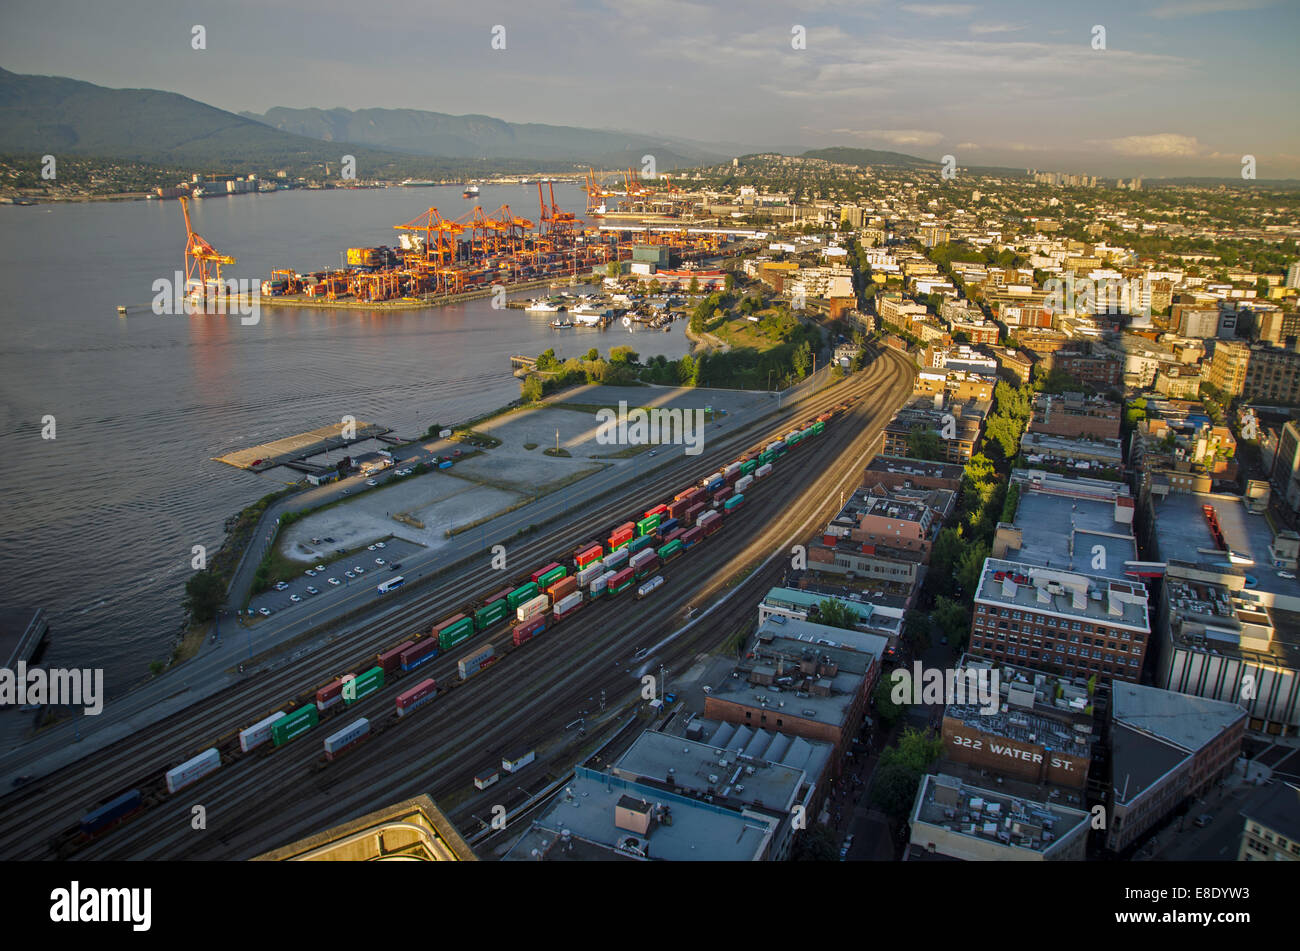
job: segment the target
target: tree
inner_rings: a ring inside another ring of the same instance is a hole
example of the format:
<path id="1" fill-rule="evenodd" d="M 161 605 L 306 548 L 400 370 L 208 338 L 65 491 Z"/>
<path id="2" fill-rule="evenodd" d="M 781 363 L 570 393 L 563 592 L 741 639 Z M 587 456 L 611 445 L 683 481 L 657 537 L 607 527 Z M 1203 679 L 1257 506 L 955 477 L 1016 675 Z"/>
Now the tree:
<path id="1" fill-rule="evenodd" d="M 829 829 L 819 824 L 813 824 L 797 831 L 791 844 L 790 861 L 836 861 L 838 856 L 835 842 Z"/>
<path id="2" fill-rule="evenodd" d="M 945 527 L 939 533 L 932 547 L 931 556 L 931 575 L 945 580 L 945 584 L 951 578 L 953 569 L 957 560 L 965 546 L 957 529 L 953 527 Z"/>
<path id="3" fill-rule="evenodd" d="M 648 288 L 648 292 L 652 295 L 656 295 L 661 294 L 662 286 L 657 278 L 651 280 L 647 286 Z"/>
<path id="4" fill-rule="evenodd" d="M 985 431 L 986 440 L 995 446 L 1001 453 L 1004 459 L 1014 458 L 1019 447 L 1021 423 L 1011 417 L 995 414 L 987 420 Z"/>
<path id="5" fill-rule="evenodd" d="M 696 360 L 689 354 L 685 354 L 677 363 L 677 373 L 679 385 L 689 387 L 696 386 L 698 378 L 698 366 Z"/>
<path id="6" fill-rule="evenodd" d="M 946 457 L 939 435 L 933 431 L 919 425 L 912 429 L 908 442 L 908 453 L 913 458 L 931 461 L 941 461 Z"/>
<path id="7" fill-rule="evenodd" d="M 795 350 L 791 357 L 791 364 L 798 378 L 802 379 L 806 377 L 811 363 L 812 356 L 811 349 L 806 339 Z"/>
<path id="8" fill-rule="evenodd" d="M 611 349 L 609 361 L 612 363 L 623 364 L 636 364 L 639 360 L 639 354 L 628 346 L 617 346 Z"/>
<path id="9" fill-rule="evenodd" d="M 224 581 L 212 570 L 206 569 L 196 573 L 186 582 L 183 606 L 195 623 L 204 623 L 213 619 L 224 602 L 226 593 Z"/>
<path id="10" fill-rule="evenodd" d="M 592 362 L 599 360 L 599 351 L 593 347 L 587 353 L 585 359 Z"/>
<path id="11" fill-rule="evenodd" d="M 892 697 L 892 681 L 887 678 L 881 677 L 873 694 L 874 708 L 879 719 L 886 728 L 891 727 L 904 713 L 903 707 L 895 703 Z"/>
<path id="12" fill-rule="evenodd" d="M 965 636 L 969 628 L 969 618 L 963 605 L 956 601 L 941 595 L 936 600 L 935 606 L 932 612 L 932 616 L 946 636 L 960 642 Z"/>
<path id="13" fill-rule="evenodd" d="M 991 546 L 983 541 L 966 548 L 958 559 L 956 567 L 955 576 L 961 592 L 969 597 L 973 596 L 978 587 L 979 579 L 983 569 L 984 560 L 990 556 Z"/>
<path id="14" fill-rule="evenodd" d="M 832 599 L 824 599 L 818 603 L 818 623 L 829 626 L 843 629 L 854 630 L 856 625 L 861 621 L 860 614 L 841 601 Z"/>
<path id="15" fill-rule="evenodd" d="M 619 277 L 621 273 L 621 263 L 616 261 L 610 261 L 606 267 L 606 272 L 607 276 L 615 278 Z"/>
<path id="16" fill-rule="evenodd" d="M 541 371 L 549 371 L 557 369 L 559 365 L 555 352 L 553 348 L 549 348 L 538 356 L 536 362 L 536 368 Z"/>
<path id="17" fill-rule="evenodd" d="M 724 285 L 727 292 L 730 293 L 734 291 L 736 280 L 733 274 L 729 273 L 725 277 Z"/>
<path id="18" fill-rule="evenodd" d="M 871 799 L 894 818 L 902 818 L 910 811 L 921 777 L 929 767 L 943 752 L 942 740 L 931 737 L 913 728 L 906 728 L 895 744 L 882 752 L 872 785 Z"/>
<path id="19" fill-rule="evenodd" d="M 688 293 L 693 296 L 699 295 L 700 287 L 698 278 L 693 276 L 690 281 L 688 287 Z"/>
<path id="20" fill-rule="evenodd" d="M 544 394 L 544 387 L 541 378 L 533 374 L 528 374 L 521 383 L 521 398 L 526 402 L 535 402 L 541 399 Z"/>

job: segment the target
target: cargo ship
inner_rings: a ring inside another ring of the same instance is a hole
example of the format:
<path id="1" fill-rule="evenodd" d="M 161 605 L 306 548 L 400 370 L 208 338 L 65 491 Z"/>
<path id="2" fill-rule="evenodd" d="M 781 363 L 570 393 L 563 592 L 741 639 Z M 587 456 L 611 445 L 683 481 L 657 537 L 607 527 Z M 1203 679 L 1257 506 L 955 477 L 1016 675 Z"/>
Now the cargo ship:
<path id="1" fill-rule="evenodd" d="M 462 196 L 467 199 L 477 198 L 479 195 L 479 186 L 473 183 L 466 185 Z"/>

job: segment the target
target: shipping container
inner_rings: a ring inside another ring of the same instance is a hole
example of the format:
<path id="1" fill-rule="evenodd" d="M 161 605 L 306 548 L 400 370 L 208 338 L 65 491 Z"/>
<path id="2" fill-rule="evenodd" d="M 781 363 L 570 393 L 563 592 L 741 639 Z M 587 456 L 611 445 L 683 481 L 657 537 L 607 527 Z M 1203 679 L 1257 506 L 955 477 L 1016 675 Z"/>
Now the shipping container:
<path id="1" fill-rule="evenodd" d="M 514 588 L 509 586 L 483 599 L 482 606 L 489 606 L 495 602 L 508 599 L 509 595 L 513 592 Z"/>
<path id="2" fill-rule="evenodd" d="M 607 572 L 619 570 L 625 566 L 632 553 L 629 547 L 626 546 L 616 551 L 612 552 L 604 558 L 602 563 Z"/>
<path id="3" fill-rule="evenodd" d="M 93 835 L 131 815 L 142 807 L 142 797 L 139 789 L 134 789 L 120 795 L 85 815 L 80 822 L 80 831 L 87 835 Z"/>
<path id="4" fill-rule="evenodd" d="M 332 760 L 339 754 L 351 746 L 359 742 L 369 734 L 370 730 L 369 721 L 365 718 L 360 718 L 348 726 L 325 738 L 324 743 L 324 749 L 327 760 Z"/>
<path id="5" fill-rule="evenodd" d="M 656 515 L 662 516 L 667 513 L 667 505 L 663 504 L 659 504 L 644 513 L 644 518 L 650 518 Z"/>
<path id="6" fill-rule="evenodd" d="M 668 518 L 660 523 L 658 527 L 657 533 L 661 539 L 679 527 L 681 523 L 679 519 L 675 518 Z"/>
<path id="7" fill-rule="evenodd" d="M 530 747 L 515 751 L 503 756 L 501 768 L 507 772 L 514 773 L 535 761 L 535 750 Z"/>
<path id="8" fill-rule="evenodd" d="M 711 510 L 701 515 L 696 527 L 701 528 L 705 537 L 713 534 L 721 528 L 722 520 L 721 514 L 714 510 Z"/>
<path id="9" fill-rule="evenodd" d="M 330 707 L 342 702 L 342 693 L 344 678 L 340 678 L 317 690 L 315 701 L 316 708 L 322 712 Z M 350 677 L 354 675 L 346 675 Z"/>
<path id="10" fill-rule="evenodd" d="M 481 790 L 486 788 L 496 783 L 499 779 L 499 769 L 495 767 L 480 772 L 475 777 L 474 782 L 476 787 Z"/>
<path id="11" fill-rule="evenodd" d="M 466 619 L 466 615 L 462 613 L 458 613 L 443 621 L 436 625 L 432 628 L 432 635 L 437 637 L 445 630 L 457 624 Z"/>
<path id="12" fill-rule="evenodd" d="M 274 745 L 279 747 L 303 734 L 316 726 L 318 722 L 317 706 L 309 705 L 285 716 L 272 725 L 272 740 Z"/>
<path id="13" fill-rule="evenodd" d="M 766 477 L 772 470 L 772 466 L 769 462 L 756 469 L 754 475 L 755 479 L 761 479 Z"/>
<path id="14" fill-rule="evenodd" d="M 544 631 L 547 626 L 548 615 L 542 614 L 530 620 L 517 625 L 513 629 L 512 637 L 513 643 L 517 646 L 521 645 Z"/>
<path id="15" fill-rule="evenodd" d="M 530 577 L 531 581 L 543 588 L 549 582 L 543 580 L 545 577 L 561 567 L 558 563 L 553 562 L 533 572 Z"/>
<path id="16" fill-rule="evenodd" d="M 819 419 L 819 421 L 814 424 L 812 428 L 814 434 L 817 435 L 824 433 L 825 427 L 825 422 Z"/>
<path id="17" fill-rule="evenodd" d="M 674 500 L 668 507 L 668 515 L 670 519 L 675 519 L 680 520 L 688 509 L 691 503 L 689 499 Z"/>
<path id="18" fill-rule="evenodd" d="M 685 527 L 678 527 L 670 533 L 662 538 L 661 540 L 665 545 L 681 538 L 684 534 L 686 530 Z"/>
<path id="19" fill-rule="evenodd" d="M 439 634 L 439 643 L 440 649 L 445 651 L 466 640 L 475 633 L 474 621 L 469 618 L 464 618 L 454 624 L 443 629 Z"/>
<path id="20" fill-rule="evenodd" d="M 376 666 L 362 673 L 351 680 L 344 683 L 342 693 L 345 704 L 350 704 L 358 701 L 374 693 L 383 687 L 385 681 L 383 667 Z"/>
<path id="21" fill-rule="evenodd" d="M 555 604 L 554 612 L 554 616 L 557 621 L 575 612 L 583 606 L 584 602 L 581 591 L 574 591 Z"/>
<path id="22" fill-rule="evenodd" d="M 271 739 L 273 724 L 286 715 L 282 711 L 278 711 L 239 733 L 239 738 L 241 751 L 246 753 Z"/>
<path id="23" fill-rule="evenodd" d="M 546 612 L 550 606 L 550 599 L 544 593 L 520 605 L 516 610 L 517 621 L 522 623 Z"/>
<path id="24" fill-rule="evenodd" d="M 418 707 L 432 700 L 436 694 L 437 688 L 436 681 L 431 678 L 421 682 L 414 687 L 398 695 L 396 699 L 396 711 L 398 716 L 402 717 L 408 714 Z"/>
<path id="25" fill-rule="evenodd" d="M 599 577 L 593 580 L 588 591 L 592 599 L 603 596 L 608 592 L 608 587 L 609 581 L 618 573 L 614 571 L 607 571 Z"/>
<path id="26" fill-rule="evenodd" d="M 723 474 L 724 478 L 729 477 L 739 472 L 741 467 L 741 463 L 733 463 L 725 467 Z"/>
<path id="27" fill-rule="evenodd" d="M 607 592 L 612 595 L 619 593 L 624 590 L 632 584 L 635 577 L 635 571 L 630 567 L 616 573 L 610 580 L 609 578 Z"/>
<path id="28" fill-rule="evenodd" d="M 534 598 L 538 595 L 540 589 L 537 584 L 533 582 L 529 582 L 511 592 L 507 599 L 508 604 L 511 609 L 514 609 L 525 602 Z"/>
<path id="29" fill-rule="evenodd" d="M 552 602 L 557 604 L 561 599 L 577 590 L 578 586 L 578 578 L 571 576 L 558 580 L 547 588 L 547 594 L 550 598 Z"/>
<path id="30" fill-rule="evenodd" d="M 587 588 L 593 580 L 604 574 L 607 570 L 602 561 L 598 560 L 590 563 L 585 567 L 575 576 L 579 588 Z"/>
<path id="31" fill-rule="evenodd" d="M 641 564 L 634 567 L 634 575 L 637 580 L 644 578 L 658 569 L 660 565 L 660 560 L 656 552 L 649 552 L 650 558 L 648 558 Z"/>
<path id="32" fill-rule="evenodd" d="M 713 504 L 715 508 L 724 502 L 733 495 L 734 491 L 731 487 L 726 487 L 721 489 L 713 495 Z"/>
<path id="33" fill-rule="evenodd" d="M 723 487 L 725 481 L 722 476 L 716 476 L 707 481 L 704 487 L 706 494 L 710 495 Z"/>
<path id="34" fill-rule="evenodd" d="M 707 510 L 708 506 L 708 501 L 701 501 L 693 504 L 687 511 L 684 520 L 684 524 L 688 525 L 692 525 L 696 524 L 699 514 Z"/>
<path id="35" fill-rule="evenodd" d="M 737 493 L 743 493 L 753 482 L 753 476 L 747 475 L 737 481 L 734 490 Z"/>
<path id="36" fill-rule="evenodd" d="M 638 535 L 643 537 L 654 533 L 660 523 L 661 517 L 658 513 L 648 516 L 637 522 L 637 531 Z"/>
<path id="37" fill-rule="evenodd" d="M 504 597 L 476 610 L 474 620 L 476 630 L 482 631 L 506 619 L 510 611 L 509 605 Z"/>
<path id="38" fill-rule="evenodd" d="M 459 677 L 464 680 L 492 664 L 497 659 L 493 647 L 489 645 L 485 645 L 476 651 L 461 658 L 458 662 Z"/>
<path id="39" fill-rule="evenodd" d="M 403 652 L 401 656 L 401 666 L 403 671 L 409 671 L 437 657 L 439 653 L 439 646 L 436 638 L 430 637 L 415 642 L 414 646 Z"/>
<path id="40" fill-rule="evenodd" d="M 220 754 L 216 748 L 211 748 L 168 771 L 165 775 L 166 786 L 169 793 L 173 793 L 197 781 L 221 766 Z"/>
<path id="41" fill-rule="evenodd" d="M 775 457 L 775 453 L 771 451 L 765 451 L 759 456 L 758 460 L 760 468 L 768 466 Z"/>
<path id="42" fill-rule="evenodd" d="M 638 600 L 647 596 L 662 585 L 665 581 L 661 575 L 655 575 L 653 578 L 638 587 L 636 595 Z"/>
<path id="43" fill-rule="evenodd" d="M 756 469 L 758 465 L 757 460 L 751 459 L 742 463 L 740 470 L 742 476 L 747 476 L 752 474 Z"/>
<path id="44" fill-rule="evenodd" d="M 737 494 L 727 500 L 724 505 L 724 510 L 727 512 L 731 512 L 743 505 L 744 499 L 743 494 Z"/>
<path id="45" fill-rule="evenodd" d="M 384 670 L 386 674 L 393 674 L 400 666 L 402 653 L 415 645 L 413 640 L 409 640 L 377 656 L 378 663 Z"/>
<path id="46" fill-rule="evenodd" d="M 539 586 L 543 590 L 567 575 L 567 568 L 560 565 L 556 565 L 536 579 L 536 582 Z"/>
<path id="47" fill-rule="evenodd" d="M 673 540 L 658 549 L 657 556 L 665 562 L 681 553 L 683 547 L 681 540 Z"/>
<path id="48" fill-rule="evenodd" d="M 690 549 L 702 539 L 703 532 L 701 528 L 697 526 L 687 530 L 681 537 L 682 544 L 684 549 Z"/>
<path id="49" fill-rule="evenodd" d="M 617 550 L 628 544 L 635 535 L 635 523 L 629 522 L 619 526 L 613 531 L 609 539 L 609 546 L 612 553 Z"/>
<path id="50" fill-rule="evenodd" d="M 639 536 L 635 541 L 630 544 L 627 549 L 630 555 L 634 555 L 654 545 L 655 541 L 653 534 Z"/>
<path id="51" fill-rule="evenodd" d="M 575 556 L 575 565 L 580 569 L 585 568 L 594 561 L 602 557 L 604 553 L 603 547 L 599 544 L 591 543 L 589 546 L 579 551 Z"/>

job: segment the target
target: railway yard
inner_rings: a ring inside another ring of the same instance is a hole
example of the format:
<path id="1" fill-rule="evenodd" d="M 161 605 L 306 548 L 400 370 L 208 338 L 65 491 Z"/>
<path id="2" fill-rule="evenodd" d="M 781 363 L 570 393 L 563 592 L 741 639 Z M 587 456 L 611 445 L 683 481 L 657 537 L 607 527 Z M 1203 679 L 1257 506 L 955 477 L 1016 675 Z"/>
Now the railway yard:
<path id="1" fill-rule="evenodd" d="M 687 457 L 593 503 L 565 523 L 510 546 L 510 571 L 493 573 L 483 564 L 460 568 L 336 631 L 327 645 L 295 662 L 260 674 L 5 796 L 0 807 L 0 855 L 10 859 L 243 859 L 420 792 L 428 792 L 469 837 L 496 804 L 512 810 L 568 771 L 646 704 L 638 702 L 641 674 L 663 668 L 679 676 L 751 619 L 756 596 L 786 569 L 782 551 L 807 537 L 838 503 L 840 489 L 856 483 L 891 413 L 910 393 L 913 370 L 906 358 L 886 349 L 863 371 L 806 399 L 764 428 L 715 439 L 701 456 Z M 499 623 L 408 673 L 395 670 L 381 688 L 321 713 L 320 725 L 281 747 L 268 742 L 242 753 L 238 733 L 275 712 L 305 708 L 319 688 L 346 673 L 363 674 L 382 653 L 460 612 L 470 613 L 490 591 L 519 585 L 544 564 L 571 561 L 576 548 L 648 510 L 817 415 L 832 414 L 824 429 L 774 462 L 773 477 L 754 481 L 744 491 L 744 504 L 727 512 L 723 527 L 657 569 L 665 582 L 639 601 L 634 589 L 593 601 L 516 646 L 509 623 Z M 83 815 L 133 789 L 141 790 L 142 809 L 91 838 L 77 830 Z M 523 743 L 537 748 L 538 762 L 509 781 L 479 792 L 473 776 Z M 164 773 L 215 746 L 222 766 L 175 793 L 168 793 Z M 321 743 L 360 717 L 369 719 L 365 740 L 327 760 Z M 430 677 L 441 688 L 434 698 L 399 719 L 394 699 Z M 457 659 L 491 646 L 496 662 L 462 682 Z M 486 859 L 524 830 L 520 825 L 475 846 Z M 206 828 L 193 828 L 194 806 L 205 807 Z M 587 736 L 565 728 L 585 715 Z M 688 605 L 703 612 L 686 622 Z"/>

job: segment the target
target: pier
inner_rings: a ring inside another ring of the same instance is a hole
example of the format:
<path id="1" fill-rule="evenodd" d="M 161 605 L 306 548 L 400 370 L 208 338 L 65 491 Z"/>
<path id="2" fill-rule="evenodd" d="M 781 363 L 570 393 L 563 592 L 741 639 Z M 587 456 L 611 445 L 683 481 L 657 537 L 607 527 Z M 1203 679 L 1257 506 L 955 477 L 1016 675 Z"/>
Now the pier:
<path id="1" fill-rule="evenodd" d="M 299 471 L 310 472 L 319 468 L 303 462 L 305 458 L 368 439 L 379 438 L 393 431 L 379 424 L 357 421 L 347 426 L 355 427 L 352 438 L 343 439 L 344 422 L 336 423 L 304 433 L 214 457 L 216 461 L 249 471 L 260 472 L 282 465 L 290 465 Z"/>

